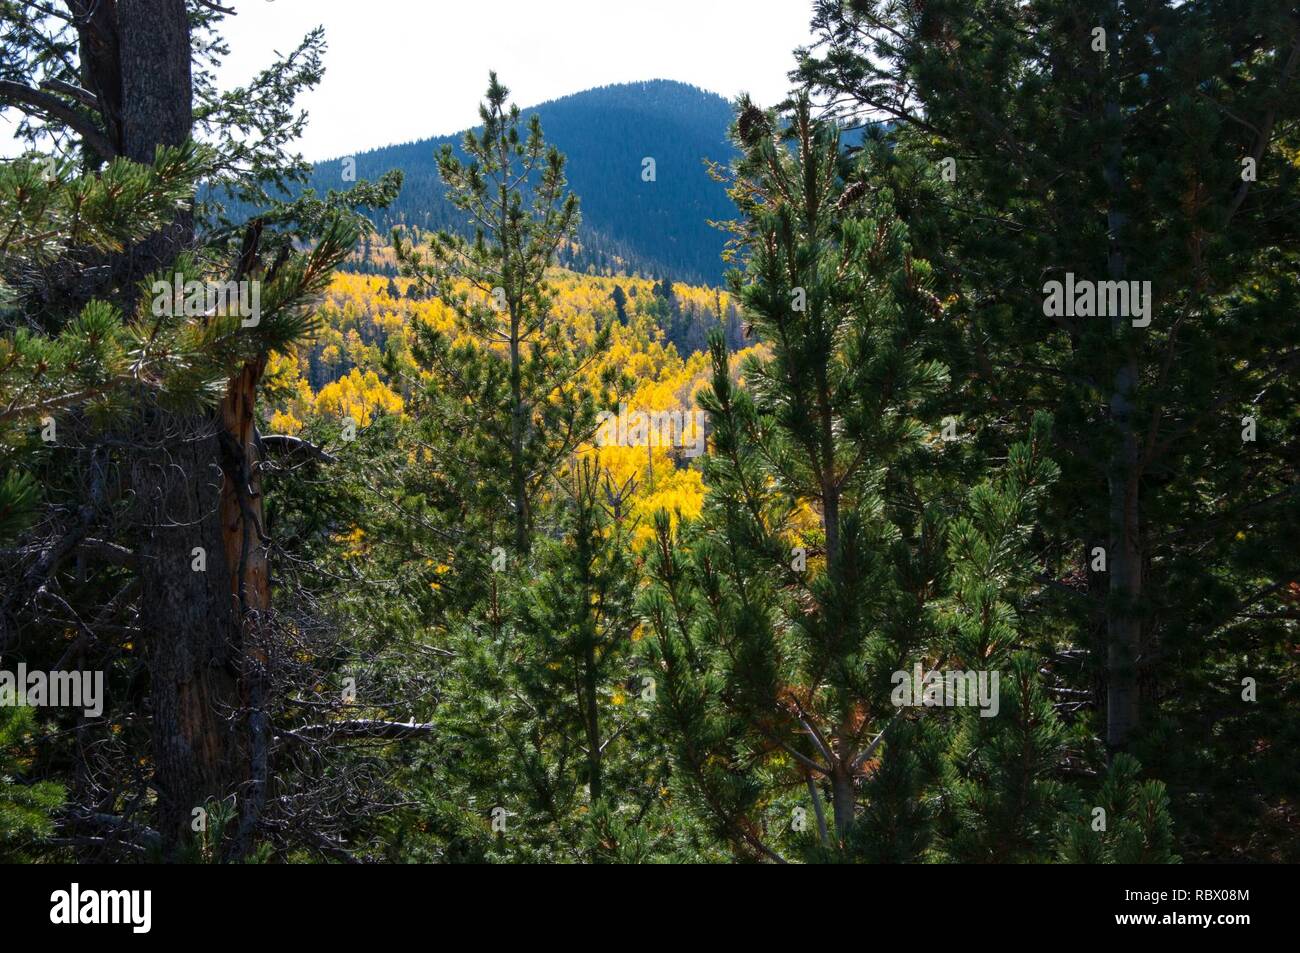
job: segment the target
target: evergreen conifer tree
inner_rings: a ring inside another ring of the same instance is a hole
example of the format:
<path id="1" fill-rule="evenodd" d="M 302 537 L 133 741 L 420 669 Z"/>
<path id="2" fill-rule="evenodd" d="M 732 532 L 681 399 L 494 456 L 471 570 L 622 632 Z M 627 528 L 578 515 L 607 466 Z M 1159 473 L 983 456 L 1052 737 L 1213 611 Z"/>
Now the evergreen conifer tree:
<path id="1" fill-rule="evenodd" d="M 803 99 L 781 127 L 776 116 L 743 102 L 735 131 L 743 150 L 731 191 L 744 217 L 737 230 L 749 266 L 733 285 L 772 355 L 739 368 L 745 387 L 737 387 L 720 334 L 712 339 L 713 383 L 700 402 L 710 415 L 712 451 L 704 466 L 709 487 L 703 520 L 687 547 L 674 542 L 666 515 L 659 520 L 651 573 L 658 585 L 644 608 L 657 634 L 664 672 L 660 708 L 689 801 L 725 840 L 750 857 L 778 857 L 767 828 L 787 821 L 763 812 L 803 809 L 827 847 L 846 840 L 857 816 L 860 784 L 899 713 L 889 702 L 889 674 L 926 652 L 936 634 L 925 611 L 943 555 L 938 523 L 923 501 L 937 454 L 928 441 L 939 436 L 926 425 L 929 403 L 945 381 L 944 369 L 920 348 L 938 305 L 927 289 L 929 266 L 910 254 L 905 230 L 883 194 L 867 205 L 847 182 L 836 128 L 813 121 L 810 104 Z"/>
<path id="2" fill-rule="evenodd" d="M 817 3 L 814 24 L 818 45 L 804 51 L 798 77 L 831 97 L 842 114 L 887 121 L 897 153 L 930 166 L 928 181 L 901 191 L 912 224 L 931 222 L 926 250 L 955 300 L 950 312 L 966 358 L 955 378 L 987 443 L 1014 440 L 1032 406 L 1051 410 L 1062 478 L 1049 510 L 1052 557 L 1045 580 L 1056 596 L 1044 606 L 1065 648 L 1087 651 L 1088 675 L 1073 687 L 1098 694 L 1103 735 L 1112 751 L 1129 750 L 1178 789 L 1209 787 L 1224 815 L 1256 823 L 1284 800 L 1295 773 L 1249 740 L 1284 733 L 1295 720 L 1283 655 L 1295 569 L 1288 555 L 1300 518 L 1295 476 L 1297 349 L 1296 223 L 1300 24 L 1293 4 L 1070 2 L 894 2 Z M 1245 777 L 1258 793 L 1247 810 L 1238 795 Z M 1268 685 L 1252 703 L 1243 684 Z M 1190 836 L 1199 808 L 1179 828 Z"/>
<path id="3" fill-rule="evenodd" d="M 416 359 L 431 376 L 429 416 L 435 421 L 434 446 L 456 443 L 457 449 L 439 461 L 464 499 L 471 500 L 480 554 L 503 542 L 522 558 L 532 545 L 537 498 L 553 474 L 594 428 L 595 403 L 580 385 L 578 374 L 603 345 L 604 335 L 586 346 L 565 338 L 565 329 L 552 315 L 546 274 L 562 247 L 574 238 L 578 213 L 577 197 L 565 192 L 564 156 L 546 143 L 536 115 L 521 136 L 521 113 L 493 72 L 480 113 L 482 126 L 465 134 L 466 163 L 447 145 L 437 160 L 452 203 L 472 223 L 473 239 L 446 231 L 433 234 L 427 254 L 397 230 L 392 238 L 404 270 L 455 311 L 462 339 L 454 339 L 433 328 L 421 327 Z M 506 521 L 509 534 L 499 533 L 496 526 Z"/>
<path id="4" fill-rule="evenodd" d="M 54 832 L 52 816 L 63 800 L 63 791 L 60 785 L 47 781 L 27 783 L 20 779 L 23 759 L 16 753 L 17 749 L 30 744 L 28 737 L 34 720 L 32 709 L 6 705 L 0 707 L 0 861 L 7 864 L 29 861 L 42 841 Z"/>
<path id="5" fill-rule="evenodd" d="M 76 158 L 76 164 L 38 161 L 47 185 L 32 187 L 30 159 L 6 170 L 5 202 L 20 211 L 5 242 L 20 250 L 4 260 L 6 338 L 5 410 L 27 416 L 53 399 L 56 440 L 36 454 L 30 444 L 3 462 L 29 470 L 26 478 L 4 474 L 5 492 L 28 510 L 22 545 L 4 556 L 15 581 L 0 608 L 4 649 L 21 627 L 25 651 L 51 663 L 92 650 L 104 660 L 121 656 L 120 643 L 138 644 L 148 667 L 148 715 L 135 720 L 151 774 L 140 773 L 137 757 L 92 771 L 109 790 L 77 790 L 70 796 L 95 805 L 138 803 L 150 783 L 158 793 L 154 829 L 172 858 L 190 835 L 193 809 L 238 796 L 240 820 L 223 856 L 247 855 L 269 797 L 272 740 L 267 645 L 276 640 L 262 484 L 265 460 L 258 425 L 258 387 L 270 353 L 309 334 L 316 319 L 310 306 L 349 251 L 360 223 L 351 204 L 382 204 L 397 186 L 395 178 L 342 199 L 307 194 L 292 202 L 273 201 L 268 194 L 303 176 L 307 165 L 284 150 L 303 125 L 293 97 L 320 80 L 320 32 L 247 86 L 218 91 L 212 71 L 227 51 L 214 29 L 229 10 L 178 0 L 131 3 L 4 4 L 6 31 L 0 41 L 0 105 L 20 110 L 19 136 Z M 237 225 L 222 215 L 222 196 L 266 199 L 265 215 Z M 258 287 L 255 314 L 221 296 L 213 307 L 206 289 L 213 282 Z M 182 309 L 155 286 L 203 286 L 196 307 Z M 69 809 L 67 822 L 97 823 L 112 812 Z M 57 644 L 71 618 L 80 636 L 71 648 Z M 38 471 L 46 499 L 33 501 L 29 485 Z M 104 640 L 96 629 L 106 624 L 127 636 Z M 93 573 L 68 565 L 94 553 Z M 54 395 L 64 382 L 91 385 Z M 140 833 L 125 823 L 112 836 Z M 23 247 L 43 250 L 23 261 Z"/>

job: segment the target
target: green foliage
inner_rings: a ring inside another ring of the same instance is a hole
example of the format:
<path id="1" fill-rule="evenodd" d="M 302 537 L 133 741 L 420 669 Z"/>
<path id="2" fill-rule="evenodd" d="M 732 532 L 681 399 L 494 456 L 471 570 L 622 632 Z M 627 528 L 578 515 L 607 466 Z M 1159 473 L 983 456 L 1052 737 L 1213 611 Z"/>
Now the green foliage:
<path id="1" fill-rule="evenodd" d="M 650 729 L 646 668 L 635 652 L 632 605 L 635 576 L 628 543 L 629 525 L 615 521 L 606 510 L 602 472 L 588 462 L 577 462 L 560 481 L 563 498 L 548 515 L 550 530 L 525 561 L 492 573 L 492 596 L 476 615 L 457 624 L 447 645 L 454 657 L 441 679 L 442 690 L 459 700 L 434 714 L 447 763 L 438 765 L 441 792 L 454 805 L 476 805 L 481 824 L 494 806 L 506 810 L 506 833 L 486 849 L 496 858 L 578 860 L 588 852 L 648 857 L 652 844 L 633 832 L 626 815 L 644 816 L 660 804 L 664 765 Z"/>
<path id="2" fill-rule="evenodd" d="M 848 4 L 817 2 L 812 29 L 822 43 L 800 51 L 798 78 L 833 100 L 841 116 L 889 118 L 873 135 L 891 154 L 875 182 L 892 188 L 912 234 L 934 266 L 948 309 L 952 375 L 981 453 L 994 456 L 1021 437 L 1037 407 L 1054 415 L 1053 449 L 1062 476 L 1045 502 L 1041 531 L 1046 590 L 1033 598 L 1041 647 L 1083 660 L 1059 687 L 1099 703 L 1078 713 L 1114 751 L 1128 750 L 1175 791 L 1207 792 L 1214 806 L 1176 795 L 1171 806 L 1187 856 L 1223 857 L 1224 845 L 1198 835 L 1207 809 L 1221 819 L 1242 857 L 1274 859 L 1293 835 L 1249 836 L 1289 812 L 1294 775 L 1276 743 L 1296 720 L 1294 693 L 1270 691 L 1261 705 L 1239 701 L 1242 678 L 1282 686 L 1292 675 L 1294 560 L 1289 557 L 1300 514 L 1295 488 L 1297 232 L 1292 208 L 1300 190 L 1295 10 L 1288 4 L 1045 2 L 927 2 L 922 11 L 885 0 Z M 1135 315 L 1046 314 L 1046 281 L 1150 282 L 1150 322 L 1134 324 Z M 1105 28 L 1106 52 L 1095 50 L 1092 29 Z M 1249 417 L 1258 427 L 1254 441 L 1242 438 Z M 1239 797 L 1245 776 L 1258 797 Z"/>
<path id="3" fill-rule="evenodd" d="M 23 778 L 23 767 L 29 757 L 34 721 L 32 708 L 0 706 L 0 863 L 29 862 L 37 852 L 42 841 L 53 833 L 52 815 L 62 806 L 64 795 L 63 789 L 59 784 L 47 781 L 28 781 Z"/>
<path id="4" fill-rule="evenodd" d="M 550 138 L 567 154 L 566 175 L 582 200 L 583 212 L 576 242 L 557 249 L 558 263 L 579 273 L 635 273 L 703 284 L 717 284 L 723 279 L 723 235 L 710 223 L 734 217 L 735 207 L 710 178 L 703 160 L 726 162 L 734 155 L 725 133 L 733 117 L 730 104 L 721 95 L 668 79 L 599 87 L 540 104 L 526 111 L 538 115 Z M 401 224 L 424 231 L 450 231 L 472 238 L 474 226 L 458 211 L 430 156 L 448 145 L 464 163 L 472 160 L 462 147 L 463 133 L 378 148 L 353 156 L 358 177 L 377 177 L 385 170 L 399 170 L 405 180 L 400 196 L 385 209 L 366 210 L 381 233 Z M 325 194 L 342 182 L 343 159 L 315 163 L 307 182 L 314 193 Z M 642 181 L 643 158 L 656 159 L 656 180 Z"/>
<path id="5" fill-rule="evenodd" d="M 520 135 L 520 109 L 507 103 L 508 91 L 493 74 L 481 109 L 482 132 L 467 132 L 464 147 L 471 160 L 465 164 L 446 146 L 437 161 L 453 204 L 474 224 L 472 241 L 450 231 L 434 235 L 427 255 L 396 230 L 392 238 L 402 268 L 455 310 L 460 332 L 473 340 L 459 343 L 432 327 L 421 326 L 415 357 L 434 377 L 428 392 L 431 443 L 438 447 L 454 441 L 458 449 L 443 458 L 461 469 L 452 479 L 478 519 L 477 533 L 492 546 L 504 537 L 497 527 L 502 499 L 510 501 L 509 542 L 517 554 L 525 554 L 532 541 L 535 502 L 550 477 L 594 429 L 596 396 L 581 389 L 576 374 L 607 341 L 607 328 L 589 345 L 566 340 L 562 326 L 553 319 L 546 275 L 560 247 L 573 239 L 577 218 L 577 197 L 565 192 L 564 156 L 544 141 L 538 117 L 530 118 L 526 139 Z"/>
<path id="6" fill-rule="evenodd" d="M 921 863 L 931 857 L 940 811 L 946 811 L 949 802 L 935 795 L 935 779 L 944 769 L 944 727 L 932 718 L 901 722 L 892 729 L 878 762 L 861 786 L 861 811 L 846 834 L 842 850 L 820 850 L 810 855 L 809 860 L 839 863 L 849 858 L 858 863 Z"/>
<path id="7" fill-rule="evenodd" d="M 1158 781 L 1141 779 L 1141 765 L 1132 757 L 1120 754 L 1113 760 L 1098 792 L 1094 806 L 1089 808 L 1087 816 L 1065 826 L 1061 847 L 1061 858 L 1064 862 L 1139 864 L 1177 863 L 1168 798 L 1164 785 Z M 1096 808 L 1104 810 L 1104 829 L 1098 830 L 1103 821 Z"/>
<path id="8" fill-rule="evenodd" d="M 49 263 L 72 248 L 104 252 L 117 251 L 170 223 L 192 197 L 195 181 L 212 170 L 215 156 L 210 151 L 191 144 L 183 147 L 159 147 L 153 166 L 117 158 L 93 174 L 79 174 L 69 162 L 32 155 L 0 164 L 0 219 L 8 223 L 0 236 L 3 271 L 0 276 L 10 281 L 20 277 L 24 269 Z"/>
<path id="9" fill-rule="evenodd" d="M 326 225 L 312 250 L 287 260 L 261 283 L 259 321 L 250 327 L 238 312 L 193 314 L 172 305 L 177 275 L 182 283 L 207 279 L 200 261 L 183 256 L 162 280 L 166 297 L 161 308 L 157 291 L 144 298 L 129 318 L 110 302 L 94 299 L 53 334 L 21 328 L 0 338 L 0 428 L 15 428 L 64 409 L 83 406 L 102 422 L 126 410 L 123 402 L 147 392 L 180 409 L 212 404 L 224 391 L 226 381 L 242 363 L 310 334 L 318 318 L 307 304 L 323 290 L 333 270 L 355 243 L 356 231 L 339 219 Z M 153 168 L 115 159 L 103 172 L 70 179 L 44 179 L 35 160 L 0 166 L 0 213 L 13 212 L 14 225 L 4 238 L 5 272 L 11 279 L 73 250 L 113 251 L 143 238 L 174 217 L 184 198 L 193 195 L 194 179 L 204 167 L 200 152 L 189 148 L 160 150 Z"/>
<path id="10" fill-rule="evenodd" d="M 1001 673 L 1000 709 L 996 717 L 986 718 L 971 710 L 961 710 L 941 785 L 942 853 L 946 860 L 964 863 L 1002 863 L 1043 862 L 1047 857 L 1067 791 L 1057 778 L 1067 735 L 1040 683 L 1035 656 L 1018 652 Z"/>
<path id="11" fill-rule="evenodd" d="M 32 475 L 19 472 L 5 473 L 0 483 L 0 540 L 10 539 L 15 536 L 29 525 L 34 513 L 39 496 L 38 484 Z"/>

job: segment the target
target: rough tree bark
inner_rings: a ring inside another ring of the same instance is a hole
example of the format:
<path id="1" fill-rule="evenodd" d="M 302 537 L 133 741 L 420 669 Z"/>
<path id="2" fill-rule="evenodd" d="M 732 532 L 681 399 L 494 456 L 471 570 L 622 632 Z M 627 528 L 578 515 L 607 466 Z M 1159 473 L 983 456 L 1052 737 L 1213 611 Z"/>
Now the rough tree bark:
<path id="1" fill-rule="evenodd" d="M 172 852 L 189 836 L 193 809 L 227 796 L 238 781 L 240 696 L 237 651 L 232 635 L 238 631 L 237 611 L 228 591 L 229 575 L 223 529 L 220 521 L 223 475 L 217 463 L 218 437 L 211 420 L 181 420 L 158 413 L 146 438 L 154 445 L 132 463 L 132 486 L 137 498 L 140 537 L 137 543 L 141 589 L 140 623 L 149 659 L 154 778 L 159 794 L 157 826 L 167 850 Z"/>
<path id="2" fill-rule="evenodd" d="M 1138 375 L 1137 349 L 1127 315 L 1112 316 L 1112 332 L 1124 340 L 1124 359 L 1115 373 L 1109 403 L 1110 423 L 1114 436 L 1108 470 L 1109 514 L 1109 591 L 1106 607 L 1107 629 L 1107 746 L 1113 751 L 1123 749 L 1141 721 L 1138 669 L 1142 632 L 1138 603 L 1143 591 L 1143 561 L 1141 549 L 1141 447 L 1134 406 Z M 1123 134 L 1121 109 L 1115 91 L 1111 90 L 1104 105 L 1106 119 L 1115 126 L 1105 160 L 1104 177 L 1109 195 L 1107 214 L 1108 248 L 1107 274 L 1111 281 L 1126 281 L 1127 259 L 1123 245 L 1127 216 L 1123 209 Z M 1111 25 L 1118 22 L 1118 14 L 1112 14 Z M 1122 48 L 1116 37 L 1115 50 Z"/>
<path id="3" fill-rule="evenodd" d="M 190 835 L 193 808 L 247 793 L 254 809 L 245 808 L 238 841 L 245 847 L 265 788 L 267 737 L 260 677 L 243 677 L 252 667 L 245 655 L 247 620 L 262 621 L 270 605 L 269 580 L 263 543 L 259 463 L 253 408 L 264 363 L 254 362 L 234 377 L 218 412 L 180 416 L 151 411 L 142 429 L 146 449 L 132 464 L 132 486 L 140 511 L 138 551 L 141 586 L 141 623 L 149 656 L 156 788 L 160 791 L 158 827 L 166 851 L 171 855 Z M 99 99 L 107 133 L 121 155 L 139 162 L 152 162 L 158 145 L 182 145 L 192 134 L 191 35 L 185 0 L 73 0 L 68 7 L 83 18 L 79 31 L 85 84 Z M 168 228 L 113 260 L 115 278 L 123 285 L 169 265 L 194 239 L 193 217 L 185 213 Z M 196 547 L 203 549 L 204 571 L 194 569 Z"/>

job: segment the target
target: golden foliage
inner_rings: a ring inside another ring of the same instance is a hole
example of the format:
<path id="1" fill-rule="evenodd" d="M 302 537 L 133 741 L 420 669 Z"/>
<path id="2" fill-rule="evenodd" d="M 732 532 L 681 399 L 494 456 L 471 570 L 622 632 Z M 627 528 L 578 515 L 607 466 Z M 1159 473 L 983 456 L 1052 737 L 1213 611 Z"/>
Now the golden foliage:
<path id="1" fill-rule="evenodd" d="M 585 275 L 555 268 L 548 276 L 551 294 L 551 313 L 575 345 L 593 342 L 601 325 L 611 325 L 610 346 L 583 371 L 584 382 L 595 388 L 611 369 L 632 383 L 620 395 L 622 407 L 609 407 L 609 412 L 676 414 L 686 427 L 669 440 L 627 446 L 594 441 L 579 448 L 579 454 L 594 455 L 608 474 L 607 484 L 618 498 L 619 516 L 637 522 L 636 539 L 642 544 L 651 537 L 651 514 L 665 508 L 674 519 L 696 517 L 703 505 L 703 480 L 695 461 L 703 447 L 702 417 L 696 405 L 696 393 L 708 384 L 710 369 L 706 353 L 682 357 L 664 335 L 649 307 L 655 299 L 655 280 L 646 277 Z M 395 353 L 404 381 L 418 380 L 422 374 L 410 356 L 415 325 L 422 323 L 442 331 L 459 344 L 471 340 L 459 334 L 452 310 L 442 301 L 412 292 L 412 279 L 337 272 L 321 306 L 322 331 L 294 353 L 274 355 L 268 367 L 269 426 L 276 432 L 295 433 L 312 417 L 353 418 L 364 428 L 379 414 L 403 414 L 403 385 L 389 380 L 383 364 L 385 351 Z M 671 289 L 682 309 L 708 315 L 728 315 L 734 304 L 726 291 L 677 283 Z M 623 291 L 626 324 L 619 320 L 613 297 L 616 287 Z M 372 248 L 370 261 L 391 263 L 391 249 Z M 748 351 L 734 356 L 734 367 Z"/>

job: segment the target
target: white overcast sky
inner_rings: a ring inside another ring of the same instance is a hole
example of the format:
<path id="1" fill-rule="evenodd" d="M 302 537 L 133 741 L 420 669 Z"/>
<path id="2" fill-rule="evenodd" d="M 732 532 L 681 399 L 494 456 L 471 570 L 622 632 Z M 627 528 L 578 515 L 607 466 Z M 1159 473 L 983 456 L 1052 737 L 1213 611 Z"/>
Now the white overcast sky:
<path id="1" fill-rule="evenodd" d="M 328 46 L 323 83 L 299 101 L 311 118 L 297 149 L 314 161 L 357 153 L 375 147 L 456 132 L 475 124 L 489 69 L 495 69 L 522 108 L 599 85 L 652 79 L 674 79 L 731 97 L 745 90 L 763 105 L 773 105 L 788 92 L 787 74 L 794 64 L 792 49 L 808 41 L 812 0 L 222 0 L 237 11 L 222 24 L 231 49 L 220 78 L 224 86 L 241 85 L 273 60 L 275 51 L 290 51 L 313 26 L 324 25 Z M 15 155 L 21 148 L 10 136 L 16 113 L 0 114 L 0 155 Z"/>
<path id="2" fill-rule="evenodd" d="M 311 118 L 299 150 L 312 160 L 356 153 L 374 147 L 458 131 L 474 124 L 489 70 L 494 68 L 522 107 L 596 86 L 657 78 L 680 80 L 731 97 L 744 90 L 767 106 L 786 94 L 793 49 L 807 41 L 812 0 L 232 0 L 237 14 L 224 21 L 232 52 L 223 71 L 224 82 L 241 82 L 270 61 L 274 50 L 289 50 L 315 25 L 324 25 L 328 44 L 325 80 L 302 101 Z"/>

